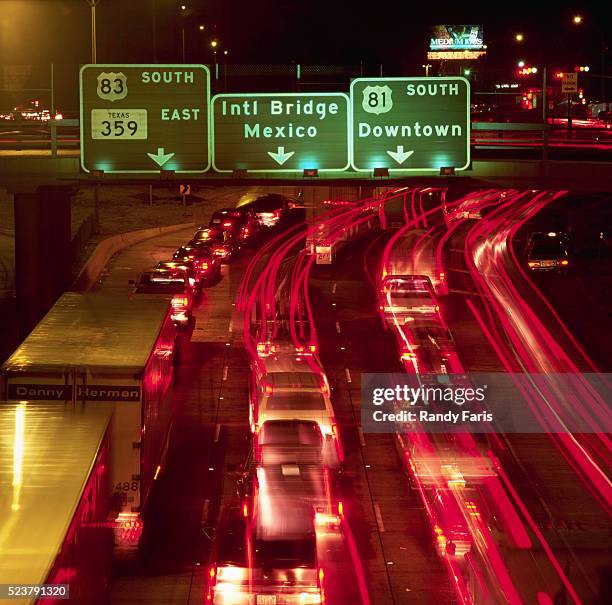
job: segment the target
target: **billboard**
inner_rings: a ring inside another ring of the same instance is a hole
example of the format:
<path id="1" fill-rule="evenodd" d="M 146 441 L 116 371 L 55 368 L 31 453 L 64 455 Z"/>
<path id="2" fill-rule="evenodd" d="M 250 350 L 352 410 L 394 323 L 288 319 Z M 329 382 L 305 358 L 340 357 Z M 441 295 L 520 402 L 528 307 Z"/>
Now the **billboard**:
<path id="1" fill-rule="evenodd" d="M 479 25 L 438 25 L 433 27 L 430 43 L 430 51 L 479 50 L 484 47 L 483 28 Z"/>

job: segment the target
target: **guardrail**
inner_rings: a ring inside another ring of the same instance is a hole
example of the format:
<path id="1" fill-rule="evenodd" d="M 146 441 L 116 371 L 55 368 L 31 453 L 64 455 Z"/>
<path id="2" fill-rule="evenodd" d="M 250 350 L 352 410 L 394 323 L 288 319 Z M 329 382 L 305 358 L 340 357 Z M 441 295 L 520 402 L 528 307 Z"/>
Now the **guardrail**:
<path id="1" fill-rule="evenodd" d="M 516 149 L 530 149 L 547 145 L 563 147 L 592 147 L 601 150 L 612 150 L 612 123 L 601 120 L 582 120 L 574 119 L 572 127 L 568 129 L 567 120 L 556 118 L 547 124 L 533 123 L 471 121 L 471 143 L 474 149 L 501 149 L 510 147 Z M 0 123 L 0 150 L 50 150 L 52 157 L 56 157 L 59 150 L 79 150 L 79 119 L 61 119 L 42 123 L 30 121 L 23 122 L 5 121 Z"/>

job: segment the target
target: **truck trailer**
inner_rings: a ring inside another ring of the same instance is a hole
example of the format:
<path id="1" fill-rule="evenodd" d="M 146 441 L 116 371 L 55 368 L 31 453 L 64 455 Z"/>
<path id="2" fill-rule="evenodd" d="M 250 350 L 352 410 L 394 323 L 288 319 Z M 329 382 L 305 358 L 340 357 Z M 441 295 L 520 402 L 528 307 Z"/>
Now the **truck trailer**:
<path id="1" fill-rule="evenodd" d="M 138 545 L 143 526 L 143 516 L 153 483 L 163 468 L 170 428 L 176 329 L 172 322 L 169 300 L 152 295 L 140 295 L 127 298 L 106 294 L 69 292 L 64 294 L 1 368 L 3 397 L 8 401 L 35 401 L 43 403 L 63 403 L 75 408 L 100 407 L 113 411 L 111 435 L 112 447 L 112 507 L 115 512 L 115 545 L 118 551 L 131 550 Z"/>
<path id="2" fill-rule="evenodd" d="M 77 409 L 60 403 L 50 404 L 26 402 L 8 404 L 4 401 L 0 406 L 0 584 L 7 590 L 3 596 L 10 597 L 13 603 L 47 605 L 68 602 L 77 605 L 101 605 L 108 603 L 113 535 L 108 522 L 110 495 L 110 432 L 111 412 L 93 406 Z"/>

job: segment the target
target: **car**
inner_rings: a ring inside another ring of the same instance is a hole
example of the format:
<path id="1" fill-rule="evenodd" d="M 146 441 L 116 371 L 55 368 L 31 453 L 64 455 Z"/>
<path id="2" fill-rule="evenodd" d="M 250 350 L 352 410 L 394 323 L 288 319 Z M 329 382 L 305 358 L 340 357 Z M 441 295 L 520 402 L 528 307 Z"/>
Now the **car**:
<path id="1" fill-rule="evenodd" d="M 213 254 L 209 246 L 205 245 L 198 245 L 192 246 L 186 245 L 178 248 L 173 255 L 173 260 L 184 261 L 189 261 L 193 262 L 196 269 L 201 284 L 213 282 L 219 279 L 221 272 L 221 262 L 219 258 Z"/>
<path id="2" fill-rule="evenodd" d="M 172 260 L 167 261 L 159 261 L 153 268 L 153 272 L 160 274 L 166 273 L 174 275 L 183 275 L 187 280 L 191 288 L 195 290 L 199 286 L 198 272 L 193 262 L 189 260 L 184 261 Z"/>
<path id="3" fill-rule="evenodd" d="M 220 229 L 229 232 L 232 238 L 236 238 L 243 244 L 247 244 L 251 242 L 256 238 L 260 231 L 260 225 L 252 210 L 242 210 L 238 208 L 223 208 L 215 211 L 212 216 L 209 223 L 209 227 L 215 229 Z"/>
<path id="4" fill-rule="evenodd" d="M 248 599 L 249 563 L 249 546 L 250 538 L 248 528 L 248 520 L 239 506 L 229 506 L 222 511 L 220 521 L 216 532 L 211 555 L 211 564 L 208 575 L 208 584 L 206 596 L 206 603 L 216 604 L 227 603 L 226 596 L 229 592 L 236 595 L 245 594 Z"/>
<path id="5" fill-rule="evenodd" d="M 220 229 L 202 228 L 196 231 L 193 237 L 187 244 L 193 246 L 204 245 L 210 248 L 213 255 L 219 258 L 222 262 L 232 260 L 238 252 L 240 248 L 240 243 L 238 239 L 231 236 L 229 232 Z"/>
<path id="6" fill-rule="evenodd" d="M 248 206 L 255 214 L 257 219 L 262 227 L 272 228 L 281 223 L 284 218 L 287 218 L 288 212 L 293 208 L 300 205 L 292 199 L 279 194 L 271 193 L 260 197 L 249 203 Z"/>
<path id="7" fill-rule="evenodd" d="M 267 466 L 283 464 L 312 464 L 322 466 L 324 453 L 323 449 L 324 439 L 319 424 L 315 421 L 290 419 L 286 420 L 269 420 L 263 423 L 256 436 L 255 445 L 255 464 L 263 466 Z"/>
<path id="8" fill-rule="evenodd" d="M 317 421 L 324 439 L 323 450 L 324 462 L 332 468 L 339 468 L 343 460 L 343 450 L 333 408 L 330 397 L 330 388 L 325 374 L 317 368 L 312 359 L 303 361 L 293 358 L 288 364 L 273 358 L 257 359 L 252 368 L 251 393 L 249 412 L 252 431 L 257 434 L 265 421 L 272 420 L 298 420 Z"/>
<path id="9" fill-rule="evenodd" d="M 176 326 L 185 327 L 191 323 L 193 317 L 194 295 L 194 289 L 189 283 L 188 278 L 183 274 L 171 271 L 161 270 L 143 272 L 134 284 L 133 294 L 145 293 L 152 294 L 159 294 L 171 296 L 171 304 L 172 308 L 171 317 Z"/>
<path id="10" fill-rule="evenodd" d="M 409 321 L 438 319 L 440 310 L 430 278 L 424 275 L 388 275 L 382 280 L 380 297 L 381 301 L 379 308 L 386 321 Z"/>
<path id="11" fill-rule="evenodd" d="M 566 232 L 556 231 L 545 232 L 538 232 L 532 233 L 528 240 L 525 253 L 527 261 L 527 267 L 532 271 L 550 271 L 565 272 L 570 268 L 569 237 Z"/>
<path id="12" fill-rule="evenodd" d="M 399 326 L 396 332 L 400 353 L 400 359 L 408 371 L 420 374 L 434 374 L 438 375 L 451 374 L 459 374 L 463 372 L 456 348 L 454 340 L 447 327 L 438 322 L 432 323 L 408 322 Z"/>

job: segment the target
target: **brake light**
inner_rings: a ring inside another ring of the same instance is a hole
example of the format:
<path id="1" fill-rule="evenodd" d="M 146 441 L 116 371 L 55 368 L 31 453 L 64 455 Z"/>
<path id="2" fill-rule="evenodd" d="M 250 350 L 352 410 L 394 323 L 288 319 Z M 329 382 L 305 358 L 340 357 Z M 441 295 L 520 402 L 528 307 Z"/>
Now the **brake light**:
<path id="1" fill-rule="evenodd" d="M 445 277 L 445 273 L 440 271 L 439 276 L 440 281 L 444 281 Z"/>
<path id="2" fill-rule="evenodd" d="M 537 263 L 533 261 L 529 261 L 528 264 L 529 267 L 534 267 L 538 264 Z"/>
<path id="3" fill-rule="evenodd" d="M 188 303 L 188 298 L 185 296 L 179 296 L 173 298 L 171 303 L 173 308 L 177 309 L 178 308 L 182 308 L 187 307 Z"/>
<path id="4" fill-rule="evenodd" d="M 319 568 L 318 575 L 319 583 L 322 584 L 324 577 L 324 572 L 322 568 Z"/>
<path id="5" fill-rule="evenodd" d="M 223 227 L 231 227 L 232 225 L 232 223 L 228 221 L 223 223 Z"/>
<path id="6" fill-rule="evenodd" d="M 244 518 L 247 518 L 248 516 L 248 503 L 244 501 L 242 509 L 242 514 Z"/>
<path id="7" fill-rule="evenodd" d="M 188 255 L 188 259 L 193 260 L 195 258 L 194 255 Z"/>
<path id="8" fill-rule="evenodd" d="M 412 352 L 403 352 L 401 355 L 401 360 L 403 361 L 407 361 L 416 359 L 416 354 Z"/>
<path id="9" fill-rule="evenodd" d="M 195 280 L 196 282 L 195 278 L 189 278 L 189 282 L 190 286 L 194 286 L 195 284 Z"/>
<path id="10" fill-rule="evenodd" d="M 115 537 L 119 546 L 125 546 L 136 545 L 139 541 L 143 528 L 143 523 L 138 513 L 119 513 L 115 520 Z"/>
<path id="11" fill-rule="evenodd" d="M 338 431 L 337 426 L 336 424 L 332 424 L 331 427 L 332 433 L 335 438 L 338 438 Z"/>
<path id="12" fill-rule="evenodd" d="M 216 576 L 216 569 L 214 566 L 210 568 L 209 572 L 209 576 L 211 580 L 215 580 L 214 579 Z"/>
<path id="13" fill-rule="evenodd" d="M 440 308 L 439 309 L 439 305 L 435 305 L 434 308 L 435 312 L 439 312 Z"/>
<path id="14" fill-rule="evenodd" d="M 201 262 L 201 268 L 205 270 L 207 270 L 209 268 L 209 264 L 207 262 L 203 262 L 202 264 Z"/>
<path id="15" fill-rule="evenodd" d="M 561 260 L 560 263 L 561 265 L 566 266 L 570 263 L 569 262 L 568 260 Z"/>
<path id="16" fill-rule="evenodd" d="M 269 384 L 265 383 L 263 389 L 264 387 L 264 393 L 267 394 L 272 394 L 273 392 L 273 386 Z"/>

